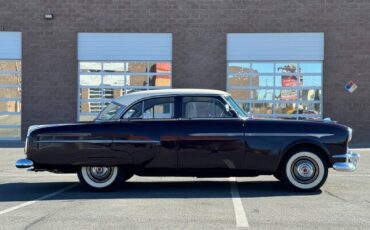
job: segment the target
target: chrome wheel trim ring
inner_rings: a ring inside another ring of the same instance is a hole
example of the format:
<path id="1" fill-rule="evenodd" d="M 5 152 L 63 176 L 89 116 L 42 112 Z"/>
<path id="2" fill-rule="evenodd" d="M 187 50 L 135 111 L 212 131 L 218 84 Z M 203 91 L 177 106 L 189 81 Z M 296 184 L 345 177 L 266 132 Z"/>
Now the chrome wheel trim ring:
<path id="1" fill-rule="evenodd" d="M 318 177 L 320 170 L 318 165 L 314 159 L 307 157 L 300 157 L 296 159 L 292 162 L 291 168 L 291 172 L 294 179 L 299 183 L 307 184 L 311 183 Z"/>
<path id="2" fill-rule="evenodd" d="M 116 180 L 118 172 L 118 167 L 114 166 L 115 167 L 103 167 L 87 166 L 83 166 L 81 169 L 82 176 L 85 182 L 89 185 L 95 188 L 102 188 L 106 187 L 110 185 Z"/>
<path id="3" fill-rule="evenodd" d="M 324 177 L 325 169 L 324 165 L 322 161 L 316 154 L 309 152 L 299 152 L 295 154 L 288 160 L 285 170 L 286 174 L 286 175 L 290 183 L 296 187 L 300 189 L 310 189 L 320 184 Z M 296 178 L 296 175 L 300 175 L 294 173 L 294 167 L 296 163 L 303 159 L 309 159 L 310 162 L 314 165 L 315 165 L 315 172 L 312 177 L 307 180 L 300 180 Z"/>

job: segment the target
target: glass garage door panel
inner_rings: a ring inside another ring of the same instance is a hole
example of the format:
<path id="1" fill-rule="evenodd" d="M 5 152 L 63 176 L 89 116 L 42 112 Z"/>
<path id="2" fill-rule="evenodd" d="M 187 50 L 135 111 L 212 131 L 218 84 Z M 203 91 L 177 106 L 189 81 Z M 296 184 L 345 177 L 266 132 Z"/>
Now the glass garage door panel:
<path id="1" fill-rule="evenodd" d="M 163 61 L 102 61 L 80 61 L 79 64 L 79 120 L 84 121 L 93 120 L 102 109 L 112 100 L 125 94 L 145 90 L 171 88 L 172 82 L 172 63 Z"/>
<path id="2" fill-rule="evenodd" d="M 22 137 L 20 135 L 21 117 L 21 76 L 21 61 L 17 60 L 0 60 L 0 140 L 18 140 Z"/>
<path id="3" fill-rule="evenodd" d="M 320 119 L 322 116 L 322 61 L 299 61 L 265 62 L 255 62 L 247 60 L 244 62 L 241 61 L 228 63 L 227 83 L 227 91 L 234 97 L 244 110 L 251 113 L 256 117 L 265 117 L 295 119 Z"/>

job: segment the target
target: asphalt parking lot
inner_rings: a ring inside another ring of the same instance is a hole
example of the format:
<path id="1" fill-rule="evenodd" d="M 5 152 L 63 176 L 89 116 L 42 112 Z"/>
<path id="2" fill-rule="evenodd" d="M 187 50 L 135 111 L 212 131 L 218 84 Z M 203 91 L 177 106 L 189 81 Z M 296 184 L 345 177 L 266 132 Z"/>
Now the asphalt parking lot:
<path id="1" fill-rule="evenodd" d="M 14 161 L 23 156 L 23 148 L 0 148 L 0 229 L 89 229 L 93 228 L 110 229 L 114 228 L 125 229 L 231 229 L 247 227 L 251 229 L 370 229 L 370 149 L 355 150 L 361 154 L 359 169 L 353 173 L 341 173 L 330 170 L 328 180 L 320 191 L 312 193 L 300 193 L 289 191 L 279 182 L 271 176 L 262 176 L 254 178 L 238 178 L 234 181 L 227 178 L 212 179 L 161 177 L 132 177 L 119 191 L 106 193 L 92 193 L 79 186 L 76 175 L 60 175 L 48 173 L 36 173 L 14 168 Z"/>

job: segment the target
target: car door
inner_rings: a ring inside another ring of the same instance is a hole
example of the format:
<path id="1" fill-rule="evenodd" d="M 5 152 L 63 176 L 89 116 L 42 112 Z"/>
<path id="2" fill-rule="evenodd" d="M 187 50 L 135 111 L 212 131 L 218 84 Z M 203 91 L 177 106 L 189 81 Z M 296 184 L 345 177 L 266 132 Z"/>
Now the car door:
<path id="1" fill-rule="evenodd" d="M 143 100 L 128 108 L 123 116 L 120 125 L 121 132 L 141 139 L 158 142 L 156 147 L 146 149 L 140 152 L 135 149 L 131 149 L 133 158 L 135 159 L 135 163 L 141 165 L 145 168 L 152 169 L 177 169 L 177 152 L 178 130 L 176 126 L 177 119 L 175 117 L 176 113 L 175 104 L 175 97 L 158 97 Z M 125 148 L 125 143 L 119 143 L 119 139 L 118 141 L 114 141 L 116 146 L 119 145 L 123 148 Z M 140 147 L 141 145 L 137 143 L 136 147 Z"/>
<path id="2" fill-rule="evenodd" d="M 243 167 L 245 154 L 244 135 L 244 122 L 233 113 L 226 110 L 226 103 L 222 97 L 216 96 L 187 96 L 182 98 L 182 116 L 179 120 L 178 127 L 181 131 L 179 135 L 179 150 L 178 155 L 179 169 L 239 169 Z"/>

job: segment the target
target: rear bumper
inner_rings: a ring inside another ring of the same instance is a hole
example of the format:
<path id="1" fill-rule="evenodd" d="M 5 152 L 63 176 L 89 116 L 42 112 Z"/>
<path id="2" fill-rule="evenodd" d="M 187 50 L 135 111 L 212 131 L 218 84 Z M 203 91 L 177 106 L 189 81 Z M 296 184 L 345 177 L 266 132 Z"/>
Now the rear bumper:
<path id="1" fill-rule="evenodd" d="M 20 159 L 18 160 L 17 160 L 15 164 L 17 168 L 28 168 L 33 167 L 33 161 L 32 161 L 28 159 Z"/>
<path id="2" fill-rule="evenodd" d="M 331 157 L 336 158 L 340 158 L 345 159 L 345 162 L 337 162 L 333 164 L 333 168 L 338 171 L 351 172 L 355 171 L 357 167 L 358 162 L 360 157 L 360 155 L 351 151 L 349 151 L 345 154 L 341 155 L 334 155 Z"/>

